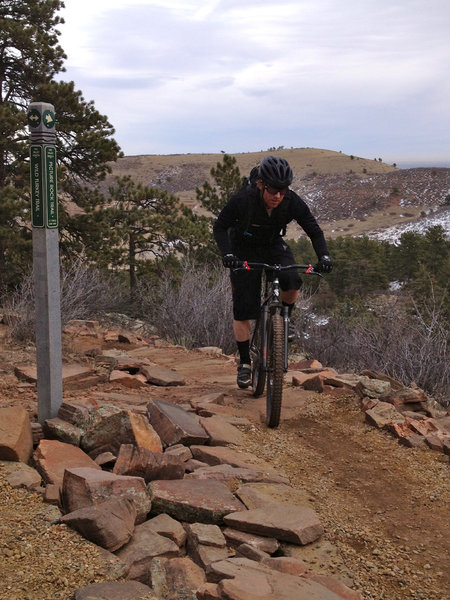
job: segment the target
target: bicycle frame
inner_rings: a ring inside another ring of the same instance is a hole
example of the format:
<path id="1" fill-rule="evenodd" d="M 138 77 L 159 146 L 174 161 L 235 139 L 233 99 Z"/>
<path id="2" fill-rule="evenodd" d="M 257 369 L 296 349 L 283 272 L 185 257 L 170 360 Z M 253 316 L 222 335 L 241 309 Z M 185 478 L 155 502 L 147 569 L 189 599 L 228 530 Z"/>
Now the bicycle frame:
<path id="1" fill-rule="evenodd" d="M 283 375 L 288 371 L 288 344 L 289 308 L 282 303 L 280 290 L 279 273 L 282 271 L 295 268 L 302 269 L 308 274 L 322 275 L 313 269 L 312 265 L 270 265 L 263 263 L 251 263 L 243 262 L 241 267 L 246 269 L 259 268 L 265 272 L 264 292 L 261 302 L 260 315 L 255 324 L 250 343 L 250 351 L 252 355 L 252 381 L 253 395 L 257 397 L 262 395 L 267 384 L 266 422 L 269 427 L 275 427 L 279 426 L 282 399 Z M 267 277 L 267 271 L 274 273 L 272 277 Z"/>

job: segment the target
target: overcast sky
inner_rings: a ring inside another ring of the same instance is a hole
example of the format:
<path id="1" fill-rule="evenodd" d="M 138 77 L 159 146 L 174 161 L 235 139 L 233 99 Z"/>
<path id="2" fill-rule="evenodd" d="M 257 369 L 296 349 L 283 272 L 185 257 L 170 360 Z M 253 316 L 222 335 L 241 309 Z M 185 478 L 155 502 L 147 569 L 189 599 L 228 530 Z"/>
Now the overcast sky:
<path id="1" fill-rule="evenodd" d="M 93 100 L 97 109 L 108 117 L 116 130 L 115 138 L 126 155 L 258 151 L 280 146 L 324 148 L 368 158 L 381 158 L 387 162 L 421 161 L 450 162 L 450 0 L 65 0 L 60 42 L 68 57 L 64 79 L 73 80 L 86 100 Z"/>

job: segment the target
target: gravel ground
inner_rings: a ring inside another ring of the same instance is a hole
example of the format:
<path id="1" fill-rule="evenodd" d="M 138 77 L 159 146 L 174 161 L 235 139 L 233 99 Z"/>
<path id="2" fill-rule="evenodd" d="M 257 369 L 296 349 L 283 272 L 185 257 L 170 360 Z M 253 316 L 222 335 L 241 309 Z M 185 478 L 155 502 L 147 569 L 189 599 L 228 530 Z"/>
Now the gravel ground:
<path id="1" fill-rule="evenodd" d="M 336 400 L 314 396 L 302 416 L 285 422 L 275 431 L 257 427 L 248 436 L 248 448 L 284 471 L 290 478 L 292 486 L 306 491 L 325 528 L 325 536 L 335 547 L 345 566 L 340 574 L 367 599 L 412 600 L 420 599 L 441 600 L 449 597 L 450 581 L 450 494 L 448 458 L 428 450 L 415 450 L 403 447 L 387 434 L 367 426 L 355 398 Z"/>

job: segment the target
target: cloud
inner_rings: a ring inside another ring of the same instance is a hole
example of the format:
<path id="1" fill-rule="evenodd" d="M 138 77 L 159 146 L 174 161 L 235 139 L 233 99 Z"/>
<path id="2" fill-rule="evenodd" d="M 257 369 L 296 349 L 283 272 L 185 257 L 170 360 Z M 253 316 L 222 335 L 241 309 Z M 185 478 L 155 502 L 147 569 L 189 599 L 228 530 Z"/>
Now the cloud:
<path id="1" fill-rule="evenodd" d="M 132 0 L 131 4 L 120 0 L 65 0 L 61 43 L 68 56 L 68 76 L 116 127 L 118 140 L 127 154 L 186 151 L 221 151 L 226 141 L 235 146 L 233 151 L 257 149 L 267 141 L 268 145 L 326 146 L 356 154 L 386 145 L 394 152 L 410 152 L 407 142 L 413 138 L 416 153 L 432 150 L 434 136 L 437 154 L 448 156 L 450 144 L 443 123 L 450 121 L 448 69 L 450 50 L 447 40 L 450 21 L 450 6 L 446 0 L 399 0 L 394 3 L 349 0 L 337 6 L 335 0 L 204 0 Z"/>

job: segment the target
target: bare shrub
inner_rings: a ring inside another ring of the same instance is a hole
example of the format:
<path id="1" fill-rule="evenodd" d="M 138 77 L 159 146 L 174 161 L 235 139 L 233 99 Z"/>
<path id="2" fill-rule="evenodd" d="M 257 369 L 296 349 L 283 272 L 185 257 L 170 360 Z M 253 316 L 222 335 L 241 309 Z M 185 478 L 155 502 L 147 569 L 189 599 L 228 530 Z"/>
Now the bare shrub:
<path id="1" fill-rule="evenodd" d="M 419 306 L 413 303 L 406 306 L 404 302 L 389 303 L 358 316 L 349 316 L 341 313 L 333 315 L 325 326 L 316 326 L 312 322 L 305 329 L 306 334 L 302 342 L 305 351 L 327 365 L 346 370 L 374 369 L 395 378 L 405 385 L 409 385 L 414 382 L 444 405 L 449 404 L 450 372 L 450 360 L 449 333 L 446 327 L 446 315 L 444 306 L 436 298 L 432 297 Z"/>
<path id="2" fill-rule="evenodd" d="M 82 319 L 92 318 L 107 310 L 118 310 L 124 305 L 124 294 L 119 283 L 97 269 L 90 266 L 84 261 L 83 257 L 79 257 L 61 270 L 61 320 L 63 324 L 73 319 Z M 12 338 L 18 341 L 34 340 L 35 334 L 35 292 L 32 274 L 26 277 L 13 293 L 3 298 L 3 306 L 5 310 L 5 319 L 11 328 L 10 333 Z"/>
<path id="3" fill-rule="evenodd" d="M 180 281 L 163 280 L 156 286 L 151 287 L 140 284 L 138 295 L 141 299 L 141 314 L 156 330 L 158 334 L 174 343 L 183 345 L 188 348 L 206 346 L 217 346 L 227 353 L 234 351 L 235 344 L 232 327 L 232 305 L 228 271 L 220 267 L 205 266 L 199 267 L 186 262 L 183 267 L 183 273 Z"/>

